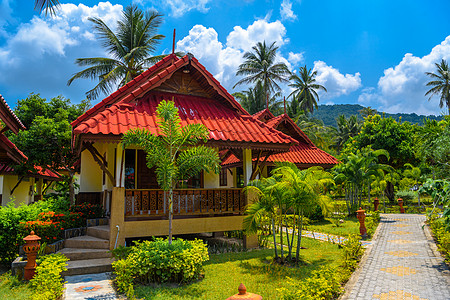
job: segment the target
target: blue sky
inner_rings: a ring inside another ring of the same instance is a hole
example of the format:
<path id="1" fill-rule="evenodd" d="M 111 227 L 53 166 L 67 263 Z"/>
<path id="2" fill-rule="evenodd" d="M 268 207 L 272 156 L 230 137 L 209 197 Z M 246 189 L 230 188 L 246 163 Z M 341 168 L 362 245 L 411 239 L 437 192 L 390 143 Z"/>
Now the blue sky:
<path id="1" fill-rule="evenodd" d="M 320 103 L 325 104 L 357 103 L 390 112 L 415 112 L 421 114 L 440 114 L 437 97 L 429 102 L 425 96 L 427 77 L 423 74 L 427 71 L 434 71 L 434 63 L 444 59 L 450 60 L 450 1 L 430 0 L 426 1 L 384 1 L 336 1 L 290 0 L 276 1 L 168 0 L 164 1 L 141 0 L 134 2 L 144 8 L 154 8 L 164 14 L 164 22 L 159 32 L 166 36 L 157 53 L 167 53 L 171 50 L 173 28 L 177 30 L 177 50 L 192 52 L 231 93 L 245 88 L 232 89 L 233 84 L 239 80 L 235 75 L 236 68 L 242 61 L 242 55 L 258 41 L 276 42 L 280 47 L 278 60 L 283 61 L 294 71 L 304 64 L 318 72 L 317 80 L 329 89 L 327 94 L 321 94 Z M 131 2 L 118 1 L 100 2 L 92 1 L 72 2 L 62 1 L 62 5 L 55 18 L 42 16 L 33 10 L 33 1 L 0 0 L 0 92 L 11 106 L 33 91 L 49 98 L 61 94 L 75 102 L 80 102 L 84 97 L 84 92 L 93 87 L 95 82 L 88 80 L 80 80 L 69 87 L 65 84 L 72 74 L 80 70 L 74 63 L 75 58 L 107 55 L 93 36 L 88 16 L 100 16 L 112 27 L 120 17 L 123 7 Z M 290 88 L 284 85 L 283 90 L 287 96 L 290 92 Z"/>

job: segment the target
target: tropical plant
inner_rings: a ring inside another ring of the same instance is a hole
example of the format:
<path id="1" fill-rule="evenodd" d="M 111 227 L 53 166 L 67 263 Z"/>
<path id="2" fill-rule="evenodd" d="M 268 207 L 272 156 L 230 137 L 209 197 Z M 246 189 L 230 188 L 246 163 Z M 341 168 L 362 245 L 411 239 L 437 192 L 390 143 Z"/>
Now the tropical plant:
<path id="1" fill-rule="evenodd" d="M 330 199 L 326 192 L 328 185 L 334 185 L 334 181 L 331 174 L 325 171 L 320 167 L 312 167 L 308 169 L 300 170 L 295 164 L 288 162 L 276 162 L 276 168 L 273 172 L 274 176 L 280 177 L 281 181 L 278 185 L 281 189 L 285 189 L 289 195 L 288 206 L 294 213 L 294 220 L 298 215 L 297 222 L 297 240 L 295 262 L 297 265 L 299 262 L 299 255 L 300 251 L 303 225 L 303 219 L 305 214 L 316 209 L 316 206 L 319 205 L 324 213 L 328 215 Z M 287 235 L 288 240 L 289 254 L 291 258 L 291 251 L 293 244 L 293 237 L 290 243 Z M 292 231 L 292 238 L 295 234 L 296 230 L 295 225 Z"/>
<path id="2" fill-rule="evenodd" d="M 427 72 L 426 73 L 432 80 L 425 85 L 431 87 L 425 94 L 425 96 L 429 96 L 429 102 L 434 95 L 440 95 L 440 100 L 439 107 L 442 108 L 445 106 L 447 106 L 449 114 L 450 114 L 450 72 L 448 64 L 446 60 L 442 59 L 440 63 L 435 63 L 437 73 Z"/>
<path id="3" fill-rule="evenodd" d="M 337 119 L 337 127 L 336 136 L 334 144 L 334 148 L 335 148 L 339 154 L 344 145 L 348 140 L 349 138 L 354 137 L 358 135 L 361 129 L 362 124 L 359 121 L 356 115 L 352 115 L 347 119 L 344 115 L 340 115 Z"/>
<path id="4" fill-rule="evenodd" d="M 95 17 L 91 17 L 88 19 L 93 25 L 93 30 L 97 38 L 108 52 L 110 57 L 79 58 L 74 62 L 79 66 L 87 68 L 75 74 L 69 79 L 67 84 L 69 85 L 75 80 L 81 78 L 99 79 L 99 83 L 92 89 L 85 93 L 88 99 L 94 99 L 98 97 L 101 92 L 108 94 L 119 85 L 124 85 L 140 74 L 147 68 L 162 59 L 163 55 L 153 56 L 149 56 L 156 51 L 156 48 L 164 36 L 156 33 L 162 21 L 162 15 L 155 11 L 143 11 L 135 5 L 129 5 L 124 9 L 122 17 L 117 23 L 117 32 L 115 33 L 110 29 L 102 19 Z"/>
<path id="5" fill-rule="evenodd" d="M 321 90 L 327 92 L 327 89 L 323 86 L 317 83 L 315 78 L 317 74 L 317 71 L 312 71 L 312 69 L 308 69 L 306 66 L 300 67 L 299 74 L 292 74 L 289 79 L 289 80 L 294 82 L 288 85 L 295 89 L 288 97 L 298 97 L 300 109 L 312 113 L 313 110 L 318 108 L 319 96 L 317 92 Z"/>
<path id="6" fill-rule="evenodd" d="M 251 114 L 254 114 L 265 109 L 267 105 L 266 100 L 268 101 L 269 106 L 269 110 L 274 113 L 280 111 L 282 102 L 278 101 L 277 97 L 280 97 L 280 93 L 276 93 L 272 95 L 267 100 L 267 95 L 265 94 L 264 87 L 261 81 L 258 81 L 252 89 L 251 87 L 246 91 L 244 91 L 233 93 L 233 95 L 240 103 L 245 110 Z"/>
<path id="7" fill-rule="evenodd" d="M 196 145 L 201 141 L 206 142 L 209 134 L 207 127 L 202 124 L 189 124 L 182 127 L 179 115 L 178 110 L 173 101 L 167 101 L 163 100 L 159 104 L 156 110 L 157 122 L 160 134 L 156 136 L 146 129 L 132 129 L 125 133 L 122 139 L 124 147 L 131 145 L 135 145 L 141 147 L 146 153 L 147 167 L 151 168 L 156 166 L 156 178 L 158 183 L 168 197 L 164 198 L 168 199 L 169 215 L 169 245 L 172 241 L 173 197 L 173 190 L 181 180 L 186 180 L 194 176 L 202 171 L 219 173 L 219 166 L 220 160 L 216 149 L 202 145 Z"/>
<path id="8" fill-rule="evenodd" d="M 59 0 L 35 0 L 35 5 L 34 9 L 40 12 L 44 11 L 47 16 L 47 14 L 54 15 L 56 14 L 56 10 L 59 6 L 60 4 Z"/>
<path id="9" fill-rule="evenodd" d="M 280 248 L 281 262 L 284 261 L 282 213 L 286 200 L 286 189 L 284 189 L 279 185 L 279 181 L 275 176 L 252 181 L 243 189 L 247 194 L 255 197 L 254 201 L 247 208 L 243 223 L 243 229 L 249 233 L 257 233 L 257 232 L 264 217 L 270 218 L 271 222 L 274 247 L 275 261 L 279 260 L 278 251 L 278 246 L 276 240 L 276 233 L 278 228 L 280 232 Z"/>
<path id="10" fill-rule="evenodd" d="M 234 88 L 239 85 L 255 83 L 261 81 L 265 95 L 279 91 L 282 91 L 278 83 L 288 83 L 287 77 L 291 74 L 289 70 L 285 64 L 281 62 L 277 63 L 275 61 L 278 48 L 274 41 L 269 47 L 264 40 L 264 43 L 259 42 L 251 48 L 254 51 L 246 52 L 243 57 L 245 60 L 238 68 L 235 76 L 246 76 L 240 80 L 232 87 Z"/>
<path id="11" fill-rule="evenodd" d="M 363 107 L 360 111 L 359 109 L 359 113 L 360 113 L 362 117 L 365 117 L 377 114 L 377 110 L 372 108 L 372 107 L 368 106 L 370 107 Z"/>

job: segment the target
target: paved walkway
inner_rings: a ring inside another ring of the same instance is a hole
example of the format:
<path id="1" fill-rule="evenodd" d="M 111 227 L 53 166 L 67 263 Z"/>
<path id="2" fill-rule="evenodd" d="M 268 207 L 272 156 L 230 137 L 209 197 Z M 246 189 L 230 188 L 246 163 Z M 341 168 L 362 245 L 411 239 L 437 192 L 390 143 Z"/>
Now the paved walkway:
<path id="1" fill-rule="evenodd" d="M 64 300 L 112 300 L 119 299 L 113 289 L 111 285 L 111 281 L 108 273 L 100 273 L 98 274 L 79 275 L 69 276 L 65 277 L 66 282 Z"/>
<path id="2" fill-rule="evenodd" d="M 362 262 L 362 266 L 354 275 L 348 284 L 354 283 L 348 294 L 344 295 L 343 299 L 359 300 L 364 299 L 385 299 L 450 300 L 450 277 L 448 269 L 439 253 L 435 249 L 435 245 L 427 228 L 424 229 L 425 216 L 409 214 L 384 214 L 382 218 L 372 246 Z"/>

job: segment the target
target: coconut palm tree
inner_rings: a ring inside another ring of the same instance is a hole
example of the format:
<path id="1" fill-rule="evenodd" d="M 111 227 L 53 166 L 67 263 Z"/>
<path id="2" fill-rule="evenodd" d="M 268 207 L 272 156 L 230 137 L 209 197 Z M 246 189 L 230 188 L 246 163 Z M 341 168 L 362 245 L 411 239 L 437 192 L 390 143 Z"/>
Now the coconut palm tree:
<path id="1" fill-rule="evenodd" d="M 448 64 L 446 60 L 442 59 L 440 63 L 441 64 L 435 63 L 437 70 L 436 75 L 435 73 L 427 72 L 426 73 L 432 80 L 425 85 L 433 87 L 426 92 L 425 96 L 429 96 L 429 102 L 433 95 L 440 95 L 440 100 L 439 107 L 442 108 L 446 105 L 450 115 L 450 72 Z"/>
<path id="2" fill-rule="evenodd" d="M 150 11 L 144 12 L 135 5 L 126 6 L 121 19 L 117 23 L 117 31 L 115 34 L 100 18 L 92 17 L 88 19 L 93 25 L 93 30 L 101 44 L 108 52 L 111 57 L 78 58 L 75 62 L 78 65 L 87 68 L 75 74 L 68 80 L 68 86 L 76 79 L 83 78 L 98 79 L 99 83 L 92 89 L 85 93 L 88 99 L 94 99 L 98 97 L 101 92 L 108 94 L 119 85 L 125 84 L 140 74 L 147 68 L 164 57 L 162 56 L 151 56 L 164 36 L 156 33 L 162 21 L 162 17 L 157 11 Z"/>
<path id="3" fill-rule="evenodd" d="M 299 75 L 295 74 L 291 75 L 289 80 L 294 82 L 288 85 L 295 90 L 288 96 L 298 97 L 299 105 L 301 109 L 307 112 L 313 112 L 313 110 L 318 108 L 319 96 L 317 92 L 321 90 L 327 92 L 327 89 L 323 86 L 317 83 L 315 78 L 317 74 L 317 71 L 312 71 L 311 69 L 307 69 L 306 64 L 304 67 L 300 67 Z"/>
<path id="4" fill-rule="evenodd" d="M 56 9 L 60 4 L 58 0 L 35 0 L 35 10 L 39 11 L 40 12 L 44 11 L 46 15 L 47 14 L 53 15 L 56 13 Z"/>
<path id="5" fill-rule="evenodd" d="M 159 136 L 154 135 L 146 129 L 133 129 L 129 131 L 123 136 L 122 140 L 124 148 L 130 145 L 135 145 L 140 147 L 146 152 L 147 166 L 149 168 L 156 166 L 156 177 L 157 181 L 160 186 L 168 196 L 164 199 L 168 199 L 169 215 L 169 245 L 172 241 L 173 197 L 173 190 L 180 181 L 188 179 L 202 171 L 219 173 L 219 166 L 220 160 L 216 149 L 202 145 L 194 146 L 200 141 L 206 141 L 209 134 L 208 129 L 202 124 L 189 124 L 182 127 L 179 115 L 178 110 L 173 101 L 168 101 L 162 100 L 158 106 L 156 112 L 160 132 Z"/>
<path id="6" fill-rule="evenodd" d="M 279 91 L 282 91 L 278 83 L 288 83 L 287 77 L 291 74 L 289 70 L 285 64 L 281 62 L 277 63 L 275 62 L 278 48 L 274 41 L 269 47 L 264 40 L 264 43 L 259 42 L 251 48 L 254 51 L 246 52 L 243 57 L 245 60 L 238 68 L 235 76 L 246 76 L 239 81 L 232 87 L 234 88 L 239 85 L 255 83 L 261 81 L 264 88 L 264 93 L 265 95 Z"/>
<path id="7" fill-rule="evenodd" d="M 370 107 L 370 106 L 368 107 L 363 107 L 360 111 L 359 109 L 359 113 L 360 113 L 362 117 L 366 117 L 368 116 L 375 115 L 377 112 L 377 110 Z"/>
<path id="8" fill-rule="evenodd" d="M 246 91 L 244 91 L 233 93 L 233 95 L 240 103 L 245 110 L 251 114 L 254 114 L 266 108 L 266 100 L 267 95 L 265 94 L 264 87 L 261 81 L 258 81 L 253 89 L 251 87 Z M 276 99 L 282 95 L 278 92 L 269 97 L 268 101 L 270 112 L 275 113 L 281 110 L 281 102 Z"/>
<path id="9" fill-rule="evenodd" d="M 347 119 L 344 115 L 340 115 L 337 120 L 337 129 L 334 147 L 337 151 L 339 153 L 349 138 L 354 137 L 359 134 L 362 125 L 359 121 L 356 115 L 352 115 Z"/>

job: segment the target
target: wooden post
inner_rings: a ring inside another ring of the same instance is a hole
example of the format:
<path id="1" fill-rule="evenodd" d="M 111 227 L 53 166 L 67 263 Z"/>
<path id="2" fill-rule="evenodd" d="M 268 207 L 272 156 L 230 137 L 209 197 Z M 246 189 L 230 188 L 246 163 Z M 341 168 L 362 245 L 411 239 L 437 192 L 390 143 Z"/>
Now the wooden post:
<path id="1" fill-rule="evenodd" d="M 111 204 L 110 231 L 110 236 L 109 240 L 110 244 L 110 250 L 113 250 L 115 247 L 120 245 L 125 246 L 125 187 L 113 187 L 112 194 Z"/>

